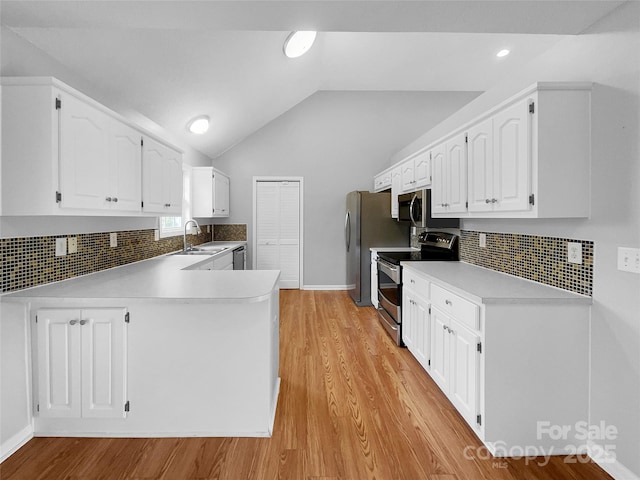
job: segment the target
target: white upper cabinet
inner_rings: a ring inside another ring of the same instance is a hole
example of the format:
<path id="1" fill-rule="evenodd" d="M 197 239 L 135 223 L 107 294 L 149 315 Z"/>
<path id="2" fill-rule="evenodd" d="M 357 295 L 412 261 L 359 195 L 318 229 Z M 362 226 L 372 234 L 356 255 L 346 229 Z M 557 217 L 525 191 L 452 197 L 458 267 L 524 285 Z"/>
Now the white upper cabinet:
<path id="1" fill-rule="evenodd" d="M 398 166 L 393 168 L 391 172 L 391 218 L 398 218 L 399 212 L 398 195 L 400 194 L 402 186 L 401 167 Z"/>
<path id="2" fill-rule="evenodd" d="M 2 78 L 2 126 L 3 130 L 2 149 L 2 215 L 128 215 L 142 213 L 142 130 L 88 97 L 51 77 Z M 173 186 L 171 204 L 180 205 L 182 188 L 181 153 L 166 146 L 173 158 L 170 166 L 171 174 L 178 173 Z"/>
<path id="3" fill-rule="evenodd" d="M 194 217 L 229 217 L 229 207 L 230 179 L 225 175 L 216 171 L 211 167 L 194 167 L 192 170 L 192 188 L 193 196 L 192 213 Z"/>
<path id="4" fill-rule="evenodd" d="M 466 135 L 462 133 L 455 136 L 433 148 L 431 154 L 433 169 L 432 202 L 432 214 L 443 213 L 449 215 L 456 213 L 465 213 L 467 209 L 467 166 Z"/>
<path id="5" fill-rule="evenodd" d="M 143 140 L 142 159 L 143 164 L 142 171 L 142 195 L 143 211 L 147 213 L 156 213 L 164 215 L 181 215 L 182 201 L 182 159 L 180 153 L 146 136 Z"/>
<path id="6" fill-rule="evenodd" d="M 374 179 L 374 192 L 379 192 L 387 190 L 391 187 L 391 170 L 389 169 L 377 175 Z"/>
<path id="7" fill-rule="evenodd" d="M 423 151 L 404 161 L 400 166 L 402 181 L 402 192 L 406 193 L 415 191 L 419 189 L 428 187 L 431 183 L 431 151 Z"/>

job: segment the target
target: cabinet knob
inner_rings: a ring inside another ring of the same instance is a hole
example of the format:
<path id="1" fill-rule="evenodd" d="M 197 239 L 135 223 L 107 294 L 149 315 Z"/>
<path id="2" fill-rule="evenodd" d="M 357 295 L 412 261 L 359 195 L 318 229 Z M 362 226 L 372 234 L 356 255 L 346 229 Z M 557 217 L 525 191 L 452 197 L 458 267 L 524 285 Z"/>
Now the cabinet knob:
<path id="1" fill-rule="evenodd" d="M 491 198 L 491 203 L 497 203 L 498 200 L 494 198 L 492 200 Z"/>
<path id="2" fill-rule="evenodd" d="M 80 325 L 85 325 L 87 322 L 87 320 L 80 320 Z"/>
<path id="3" fill-rule="evenodd" d="M 112 198 L 110 197 L 106 197 L 106 199 L 104 199 L 108 202 L 111 202 L 112 200 Z"/>
<path id="4" fill-rule="evenodd" d="M 411 278 L 410 283 L 415 284 L 415 280 L 413 278 L 412 280 Z"/>
<path id="5" fill-rule="evenodd" d="M 445 300 L 445 304 L 451 306 L 452 306 L 452 302 L 449 300 Z"/>
<path id="6" fill-rule="evenodd" d="M 78 323 L 78 320 L 70 320 L 69 323 L 70 325 L 74 325 Z"/>
<path id="7" fill-rule="evenodd" d="M 487 204 L 491 203 L 491 200 L 487 198 L 485 201 L 486 205 Z"/>
<path id="8" fill-rule="evenodd" d="M 117 197 L 113 197 L 112 201 L 115 203 L 119 202 L 118 201 L 118 198 Z"/>

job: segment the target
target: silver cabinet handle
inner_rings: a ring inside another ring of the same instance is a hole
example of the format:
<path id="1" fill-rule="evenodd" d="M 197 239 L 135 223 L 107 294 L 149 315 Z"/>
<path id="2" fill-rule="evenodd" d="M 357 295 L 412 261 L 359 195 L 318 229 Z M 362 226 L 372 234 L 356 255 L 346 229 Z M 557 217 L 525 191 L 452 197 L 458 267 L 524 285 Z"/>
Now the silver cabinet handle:
<path id="1" fill-rule="evenodd" d="M 497 203 L 498 201 L 497 199 L 493 198 L 491 200 L 492 205 L 493 203 Z"/>
<path id="2" fill-rule="evenodd" d="M 486 205 L 487 204 L 491 203 L 491 200 L 487 198 L 485 201 Z"/>
<path id="3" fill-rule="evenodd" d="M 69 323 L 70 325 L 74 325 L 78 323 L 78 320 L 70 320 Z"/>
<path id="4" fill-rule="evenodd" d="M 445 300 L 445 304 L 451 306 L 452 306 L 452 302 L 449 300 Z"/>
<path id="5" fill-rule="evenodd" d="M 113 202 L 117 203 L 118 202 L 118 198 L 117 197 L 113 197 Z"/>
<path id="6" fill-rule="evenodd" d="M 415 280 L 413 278 L 412 280 L 411 278 L 410 283 L 415 284 Z"/>
<path id="7" fill-rule="evenodd" d="M 106 199 L 104 199 L 108 202 L 111 202 L 112 200 L 112 198 L 110 197 L 106 197 Z"/>
<path id="8" fill-rule="evenodd" d="M 87 320 L 80 320 L 80 325 L 85 325 L 87 322 Z"/>

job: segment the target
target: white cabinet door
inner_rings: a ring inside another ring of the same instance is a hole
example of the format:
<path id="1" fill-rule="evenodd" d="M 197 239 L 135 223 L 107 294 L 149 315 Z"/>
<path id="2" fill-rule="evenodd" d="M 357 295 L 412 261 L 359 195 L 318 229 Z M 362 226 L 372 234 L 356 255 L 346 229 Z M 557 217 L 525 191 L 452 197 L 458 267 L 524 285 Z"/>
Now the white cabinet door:
<path id="1" fill-rule="evenodd" d="M 492 201 L 495 200 L 495 211 L 521 211 L 530 209 L 529 201 L 530 183 L 530 146 L 531 118 L 528 99 L 524 99 L 501 111 L 493 117 L 494 132 L 493 165 L 493 192 Z"/>
<path id="2" fill-rule="evenodd" d="M 370 267 L 371 273 L 370 277 L 371 279 L 370 295 L 372 304 L 374 308 L 378 309 L 378 287 L 377 282 L 378 284 L 377 260 L 378 256 L 377 252 L 373 251 L 371 253 L 371 263 Z"/>
<path id="3" fill-rule="evenodd" d="M 182 170 L 182 159 L 179 153 L 145 136 L 142 153 L 142 186 L 143 212 L 157 213 L 168 215 L 181 215 L 183 175 Z"/>
<path id="4" fill-rule="evenodd" d="M 414 157 L 414 179 L 415 181 L 414 188 L 418 189 L 428 187 L 431 183 L 431 151 L 425 151 Z"/>
<path id="5" fill-rule="evenodd" d="M 126 338 L 125 309 L 119 308 L 103 308 L 99 309 L 82 309 L 81 321 L 86 323 L 78 328 L 82 333 L 82 418 L 125 418 L 125 412 L 126 376 L 125 368 L 126 350 Z"/>
<path id="6" fill-rule="evenodd" d="M 467 165 L 466 134 L 460 134 L 446 142 L 446 159 L 448 175 L 447 178 L 447 201 L 446 201 L 448 213 L 463 213 L 467 211 Z"/>
<path id="7" fill-rule="evenodd" d="M 398 195 L 400 194 L 402 187 L 401 171 L 401 167 L 395 167 L 391 173 L 391 218 L 398 218 L 399 211 L 398 200 Z"/>
<path id="8" fill-rule="evenodd" d="M 448 317 L 436 307 L 432 307 L 431 311 L 430 326 L 431 332 L 430 373 L 433 379 L 445 394 L 449 389 L 450 367 L 450 346 L 449 348 L 450 336 L 448 330 Z"/>
<path id="9" fill-rule="evenodd" d="M 213 214 L 217 217 L 228 217 L 230 213 L 229 210 L 229 204 L 230 182 L 228 177 L 219 173 L 214 173 L 213 200 Z"/>
<path id="10" fill-rule="evenodd" d="M 404 162 L 401 166 L 401 174 L 402 190 L 404 193 L 411 192 L 415 190 L 414 165 L 413 158 Z"/>
<path id="11" fill-rule="evenodd" d="M 374 177 L 374 192 L 380 192 L 389 189 L 391 186 L 391 171 L 386 171 Z"/>
<path id="12" fill-rule="evenodd" d="M 116 120 L 111 119 L 109 161 L 110 166 L 109 187 L 105 199 L 112 210 L 136 212 L 141 211 L 141 172 L 142 150 L 140 133 L 134 129 Z"/>
<path id="13" fill-rule="evenodd" d="M 59 165 L 60 187 L 62 195 L 61 206 L 65 208 L 94 209 L 99 210 L 105 208 L 105 199 L 108 194 L 109 168 L 108 150 L 109 146 L 109 124 L 110 118 L 104 113 L 70 95 L 63 95 L 62 100 L 62 107 L 60 111 L 59 143 L 60 153 Z"/>
<path id="14" fill-rule="evenodd" d="M 38 311 L 37 318 L 38 372 L 38 414 L 43 417 L 81 417 L 81 347 L 80 310 L 43 309 Z"/>
<path id="15" fill-rule="evenodd" d="M 125 322 L 126 308 L 102 308 L 98 309 L 41 309 L 37 312 L 38 400 L 39 415 L 46 417 L 121 418 L 125 417 L 126 379 L 126 326 Z"/>
<path id="16" fill-rule="evenodd" d="M 468 132 L 468 208 L 469 212 L 476 212 L 491 211 L 495 202 L 492 202 L 493 196 L 493 120 L 490 118 L 470 128 Z"/>
<path id="17" fill-rule="evenodd" d="M 414 351 L 412 352 L 425 369 L 429 369 L 430 336 L 429 313 L 429 305 L 424 299 L 417 295 L 414 301 L 415 314 L 414 315 Z"/>
<path id="18" fill-rule="evenodd" d="M 451 375 L 448 395 L 454 405 L 471 426 L 475 424 L 478 410 L 478 372 L 479 366 L 477 346 L 480 340 L 478 335 L 472 333 L 451 318 L 449 334 L 451 351 L 450 357 L 451 367 Z"/>
<path id="19" fill-rule="evenodd" d="M 444 213 L 446 210 L 446 194 L 447 172 L 445 157 L 445 144 L 440 144 L 432 149 L 431 153 L 432 157 L 433 178 L 432 193 L 432 213 Z"/>
<path id="20" fill-rule="evenodd" d="M 404 288 L 402 302 L 402 339 L 409 351 L 415 356 L 414 349 L 416 322 L 416 311 L 415 296 L 412 291 Z"/>

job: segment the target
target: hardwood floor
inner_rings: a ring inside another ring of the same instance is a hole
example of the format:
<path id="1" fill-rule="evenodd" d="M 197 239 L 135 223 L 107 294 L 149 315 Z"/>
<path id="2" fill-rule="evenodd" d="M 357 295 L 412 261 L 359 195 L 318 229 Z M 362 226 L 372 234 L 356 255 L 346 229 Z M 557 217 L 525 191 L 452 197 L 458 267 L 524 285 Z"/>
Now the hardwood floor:
<path id="1" fill-rule="evenodd" d="M 185 438 L 119 439 L 34 438 L 0 466 L 1 480 L 35 479 L 230 479 L 293 479 L 297 480 L 362 479 L 397 480 L 530 479 L 566 480 L 611 478 L 596 465 L 583 459 L 559 457 L 514 460 L 485 458 L 481 443 L 408 351 L 395 346 L 382 330 L 373 308 L 356 308 L 345 292 L 331 292 L 287 290 L 281 292 L 281 389 L 273 438 Z M 468 460 L 465 450 L 480 453 Z"/>

